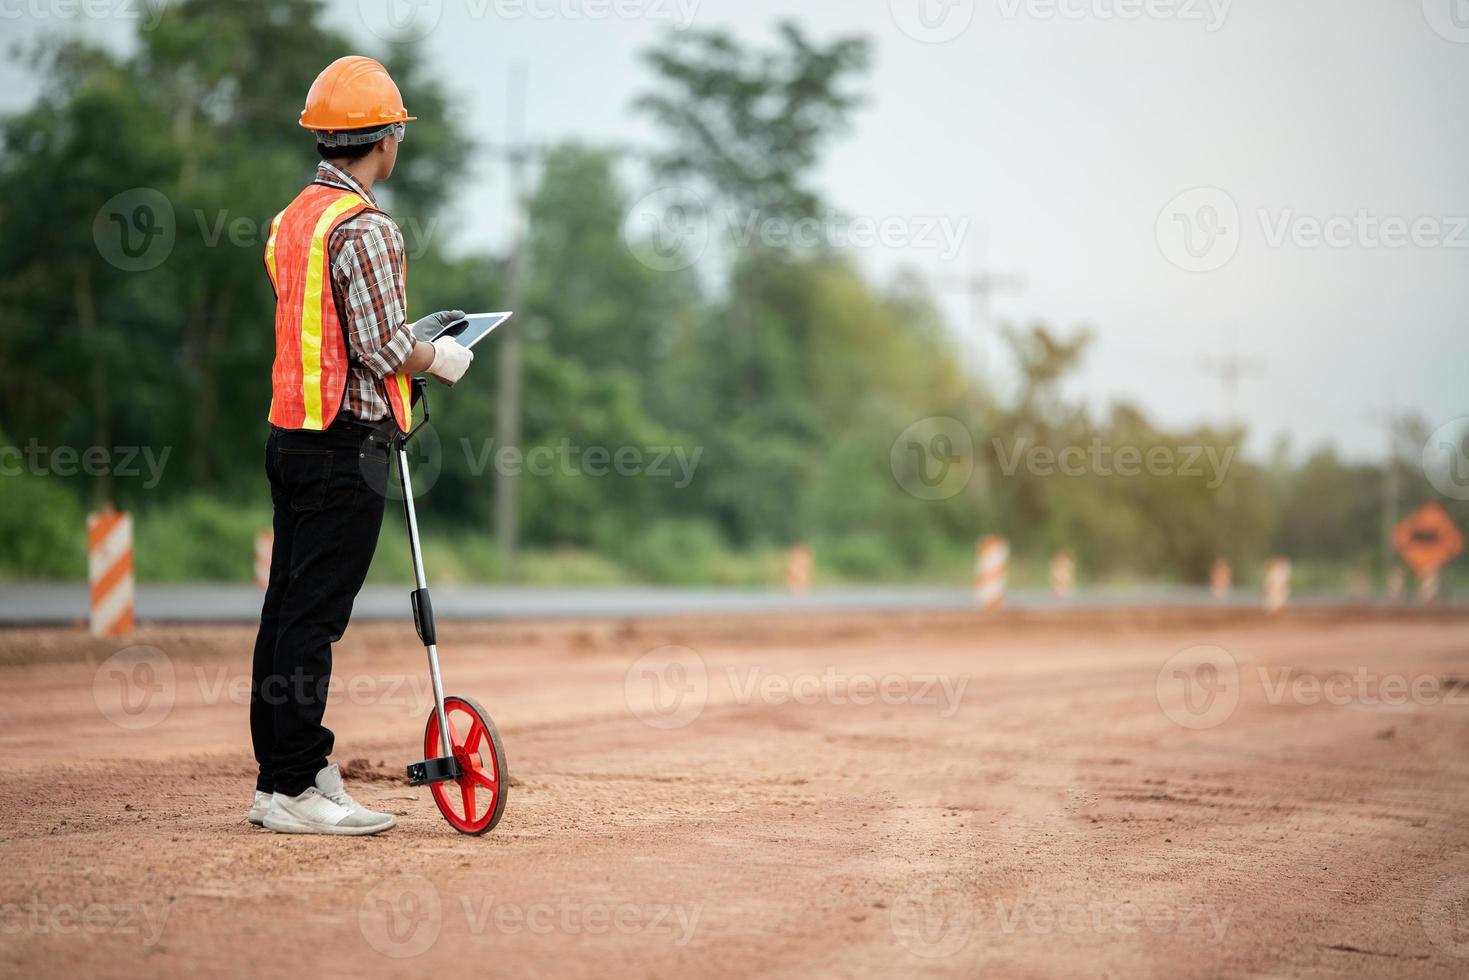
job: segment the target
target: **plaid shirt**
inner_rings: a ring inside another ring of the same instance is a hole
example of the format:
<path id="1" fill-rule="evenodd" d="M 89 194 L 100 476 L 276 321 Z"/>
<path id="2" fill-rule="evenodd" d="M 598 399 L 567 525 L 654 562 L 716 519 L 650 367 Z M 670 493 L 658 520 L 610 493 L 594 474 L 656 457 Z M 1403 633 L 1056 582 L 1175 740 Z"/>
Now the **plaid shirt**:
<path id="1" fill-rule="evenodd" d="M 375 422 L 391 414 L 383 379 L 398 372 L 415 347 L 415 338 L 407 322 L 405 288 L 406 254 L 401 231 L 388 216 L 378 211 L 365 211 L 337 226 L 328 242 L 327 255 L 332 273 L 333 296 L 348 340 L 350 366 L 343 407 L 346 412 L 362 421 Z M 376 208 L 376 198 L 344 171 L 324 161 L 318 165 L 314 182 L 355 192 Z"/>

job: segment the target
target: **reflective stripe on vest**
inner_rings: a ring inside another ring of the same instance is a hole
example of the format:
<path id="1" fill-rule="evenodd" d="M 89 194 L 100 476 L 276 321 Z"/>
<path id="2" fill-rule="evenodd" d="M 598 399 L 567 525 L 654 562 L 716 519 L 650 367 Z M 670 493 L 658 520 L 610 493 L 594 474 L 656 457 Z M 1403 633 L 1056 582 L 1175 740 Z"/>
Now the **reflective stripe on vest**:
<path id="1" fill-rule="evenodd" d="M 350 368 L 342 324 L 333 293 L 327 259 L 327 244 L 336 227 L 365 210 L 375 210 L 357 193 L 314 183 L 303 190 L 297 198 L 273 220 L 265 254 L 265 265 L 277 296 L 276 323 L 276 353 L 272 373 L 271 423 L 282 428 L 320 430 L 331 424 L 342 404 Z M 397 424 L 406 432 L 410 418 L 407 375 L 399 374 L 384 380 L 388 403 Z"/>

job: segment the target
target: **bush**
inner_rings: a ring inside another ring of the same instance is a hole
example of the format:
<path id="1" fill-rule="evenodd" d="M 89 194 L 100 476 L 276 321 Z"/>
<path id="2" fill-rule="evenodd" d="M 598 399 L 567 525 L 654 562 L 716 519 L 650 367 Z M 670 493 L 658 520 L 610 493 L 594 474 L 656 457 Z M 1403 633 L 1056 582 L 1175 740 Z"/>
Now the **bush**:
<path id="1" fill-rule="evenodd" d="M 87 566 L 87 543 L 85 517 L 82 507 L 70 491 L 57 479 L 21 473 L 0 475 L 0 539 L 5 545 L 0 551 L 0 577 L 20 579 L 71 579 L 85 577 Z"/>
<path id="2" fill-rule="evenodd" d="M 544 586 L 576 586 L 613 585 L 625 583 L 629 578 L 627 571 L 605 557 L 589 551 L 568 548 L 526 553 L 521 556 L 518 582 L 525 585 Z"/>
<path id="3" fill-rule="evenodd" d="M 250 581 L 254 574 L 254 543 L 257 532 L 271 528 L 271 513 L 263 507 L 238 505 L 203 496 L 191 496 L 166 506 L 142 512 L 135 517 L 135 557 L 137 578 L 143 581 Z"/>
<path id="4" fill-rule="evenodd" d="M 879 536 L 867 533 L 856 533 L 833 539 L 817 546 L 814 557 L 819 567 L 829 569 L 842 579 L 889 580 L 900 578 L 898 565 L 893 550 L 886 541 Z"/>
<path id="5" fill-rule="evenodd" d="M 707 583 L 712 568 L 725 551 L 724 540 L 712 523 L 690 518 L 656 520 L 644 529 L 630 536 L 616 557 L 640 578 L 659 583 Z"/>
<path id="6" fill-rule="evenodd" d="M 722 552 L 712 557 L 705 569 L 701 584 L 729 587 L 772 587 L 784 583 L 785 554 L 779 550 L 765 549 L 755 551 L 733 552 Z"/>

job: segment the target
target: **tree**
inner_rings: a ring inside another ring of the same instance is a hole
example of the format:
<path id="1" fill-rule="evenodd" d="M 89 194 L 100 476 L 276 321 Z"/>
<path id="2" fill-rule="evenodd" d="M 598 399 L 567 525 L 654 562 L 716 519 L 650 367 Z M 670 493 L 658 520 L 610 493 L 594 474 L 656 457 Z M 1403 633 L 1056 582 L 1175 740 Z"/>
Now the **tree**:
<path id="1" fill-rule="evenodd" d="M 672 35 L 664 48 L 648 52 L 647 59 L 659 79 L 655 90 L 636 101 L 638 106 L 652 116 L 670 139 L 670 147 L 656 158 L 660 175 L 677 180 L 685 178 L 705 186 L 740 212 L 792 218 L 814 214 L 820 199 L 806 183 L 824 145 L 844 128 L 860 99 L 845 88 L 850 77 L 868 67 L 869 49 L 865 38 L 841 38 L 824 47 L 811 42 L 794 22 L 778 25 L 781 47 L 774 51 L 750 52 L 723 31 L 689 32 Z"/>
<path id="2" fill-rule="evenodd" d="M 270 219 L 310 177 L 316 158 L 310 137 L 296 122 L 310 80 L 331 60 L 350 51 L 348 39 L 322 26 L 320 0 L 183 0 L 164 9 L 151 30 L 140 30 L 138 51 L 124 60 L 79 42 L 45 42 L 32 54 L 32 65 L 44 78 L 43 95 L 33 107 L 5 121 L 0 177 L 8 233 L 0 244 L 0 352 L 30 368 L 0 393 L 0 412 L 14 434 L 34 435 L 53 445 L 144 445 L 173 451 L 161 494 L 216 488 L 228 494 L 258 489 L 258 453 L 241 451 L 260 443 L 268 403 L 274 301 L 261 259 Z M 409 214 L 398 214 L 412 249 L 429 252 L 422 233 L 463 165 L 464 148 L 450 133 L 443 95 L 418 69 L 419 54 L 407 47 L 388 56 L 421 117 L 392 185 Z M 128 261 L 129 239 L 152 250 L 143 264 Z M 115 494 L 105 478 L 95 488 L 104 500 Z M 117 492 L 126 501 L 138 488 L 124 485 Z"/>

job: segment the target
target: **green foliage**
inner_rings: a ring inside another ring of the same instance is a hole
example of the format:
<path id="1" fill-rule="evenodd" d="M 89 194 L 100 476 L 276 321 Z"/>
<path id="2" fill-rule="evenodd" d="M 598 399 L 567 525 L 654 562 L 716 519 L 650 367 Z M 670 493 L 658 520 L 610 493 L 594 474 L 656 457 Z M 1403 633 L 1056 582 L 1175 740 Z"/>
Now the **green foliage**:
<path id="1" fill-rule="evenodd" d="M 684 518 L 656 520 L 638 529 L 621 552 L 628 567 L 645 580 L 659 582 L 695 582 L 708 581 L 713 564 L 725 553 L 726 547 L 717 528 L 707 521 Z"/>
<path id="2" fill-rule="evenodd" d="M 217 497 L 199 494 L 179 498 L 165 506 L 152 507 L 137 513 L 134 520 L 135 567 L 138 578 L 145 581 L 252 581 L 254 574 L 254 544 L 257 532 L 271 527 L 270 507 L 257 504 L 242 506 L 229 503 Z"/>
<path id="3" fill-rule="evenodd" d="M 858 532 L 835 538 L 821 548 L 824 566 L 845 578 L 873 581 L 880 581 L 893 577 L 893 562 L 889 542 L 878 534 Z"/>
<path id="4" fill-rule="evenodd" d="M 86 575 L 87 539 L 83 509 L 73 494 L 57 481 L 27 472 L 21 465 L 14 465 L 4 438 L 0 435 L 0 449 L 7 451 L 4 471 L 0 476 L 0 576 L 5 579 L 50 578 L 80 578 Z"/>

